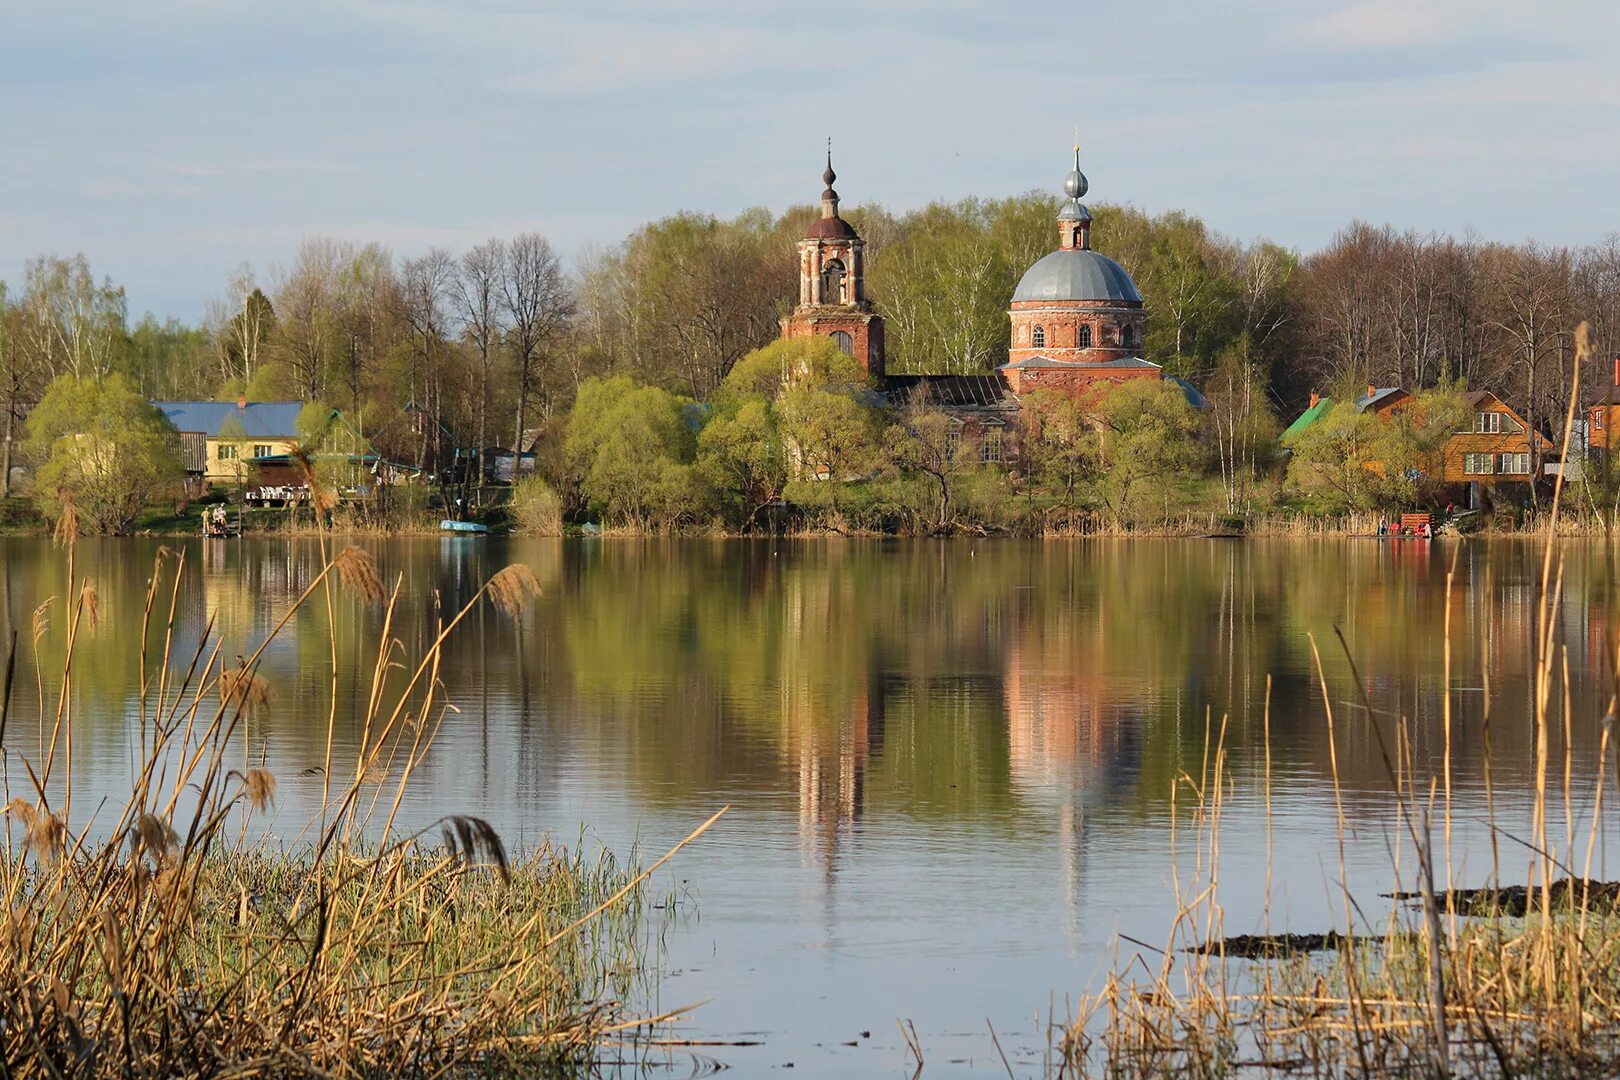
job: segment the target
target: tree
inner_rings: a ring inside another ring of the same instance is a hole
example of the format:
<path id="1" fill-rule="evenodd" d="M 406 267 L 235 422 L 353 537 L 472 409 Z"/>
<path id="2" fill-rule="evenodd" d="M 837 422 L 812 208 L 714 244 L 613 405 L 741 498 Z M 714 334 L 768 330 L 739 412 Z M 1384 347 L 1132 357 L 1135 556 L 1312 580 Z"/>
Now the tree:
<path id="1" fill-rule="evenodd" d="M 1201 452 L 1193 438 L 1199 421 L 1179 385 L 1166 380 L 1135 378 L 1100 391 L 1091 411 L 1100 428 L 1098 489 L 1116 522 L 1132 521 L 1146 498 L 1174 477 L 1196 466 Z"/>
<path id="2" fill-rule="evenodd" d="M 521 451 L 528 417 L 528 402 L 538 383 L 544 392 L 543 363 L 545 350 L 562 333 L 574 311 L 575 305 L 559 260 L 548 241 L 537 233 L 521 234 L 503 246 L 499 279 L 500 291 L 509 327 L 507 335 L 518 377 L 514 448 Z"/>
<path id="3" fill-rule="evenodd" d="M 690 469 L 695 436 L 682 411 L 691 403 L 659 387 L 643 384 L 626 375 L 586 380 L 581 386 L 568 420 L 565 439 L 565 460 L 588 507 L 613 521 L 641 527 L 668 513 L 693 479 Z"/>
<path id="4" fill-rule="evenodd" d="M 755 209 L 727 222 L 702 214 L 680 214 L 643 227 L 618 248 L 593 261 L 582 286 L 584 342 L 613 366 L 634 370 L 646 380 L 670 383 L 700 400 L 708 396 L 742 356 L 769 343 L 779 332 L 780 305 L 795 293 L 794 242 L 803 233 L 804 217 L 793 212 L 774 222 L 766 211 Z"/>
<path id="5" fill-rule="evenodd" d="M 891 461 L 898 468 L 926 479 L 933 494 L 931 510 L 924 517 L 924 527 L 928 532 L 939 533 L 949 528 L 954 522 L 954 479 L 967 467 L 968 461 L 960 436 L 959 422 L 944 412 L 922 403 L 911 403 L 901 410 L 887 432 L 886 447 Z"/>
<path id="6" fill-rule="evenodd" d="M 278 315 L 270 356 L 283 372 L 283 381 L 305 402 L 319 399 L 340 336 L 337 281 L 341 257 L 338 247 L 330 240 L 310 239 L 301 244 L 296 265 L 277 285 L 274 308 Z"/>
<path id="7" fill-rule="evenodd" d="M 457 266 L 451 255 L 443 249 L 435 248 L 422 257 L 405 261 L 402 271 L 399 290 L 402 313 L 412 335 L 412 349 L 407 367 L 407 391 L 415 408 L 420 433 L 416 457 L 417 468 L 428 468 L 430 464 L 436 469 L 442 464 L 445 368 L 448 351 L 448 306 L 456 276 Z"/>
<path id="8" fill-rule="evenodd" d="M 9 303 L 5 283 L 0 281 L 0 441 L 0 497 L 10 497 L 17 425 L 23 420 L 26 402 L 30 399 L 37 381 L 38 371 L 33 362 L 33 357 L 24 344 L 24 311 Z"/>
<path id="9" fill-rule="evenodd" d="M 46 517 L 59 518 L 68 499 L 84 532 L 125 534 L 148 502 L 174 487 L 183 476 L 176 432 L 162 412 L 146 402 L 123 376 L 116 373 L 97 379 L 62 375 L 53 380 L 29 418 L 26 451 L 36 464 L 35 498 Z"/>
<path id="10" fill-rule="evenodd" d="M 755 397 L 712 417 L 698 436 L 697 461 L 715 489 L 732 503 L 743 526 L 751 526 L 761 509 L 780 498 L 788 479 L 787 461 L 776 417 L 768 400 Z"/>
<path id="11" fill-rule="evenodd" d="M 1056 496 L 1069 525 L 1078 507 L 1078 496 L 1083 489 L 1094 486 L 1098 479 L 1099 441 L 1095 425 L 1074 395 L 1044 388 L 1027 396 L 1020 411 L 1021 439 L 1026 469 L 1032 482 L 1049 495 Z"/>
<path id="12" fill-rule="evenodd" d="M 1249 358 L 1249 340 L 1246 335 L 1237 346 L 1222 353 L 1214 373 L 1204 388 L 1211 407 L 1208 419 L 1214 442 L 1228 514 L 1248 514 L 1251 508 L 1254 481 L 1261 463 L 1271 459 L 1280 428 L 1265 396 L 1263 374 Z"/>
<path id="13" fill-rule="evenodd" d="M 459 274 L 454 278 L 452 298 L 464 337 L 470 343 L 477 358 L 475 408 L 478 448 L 481 453 L 488 445 L 488 415 L 490 404 L 490 378 L 495 351 L 505 331 L 504 314 L 500 300 L 501 269 L 504 262 L 504 241 L 496 238 L 472 248 L 461 257 Z"/>
<path id="14" fill-rule="evenodd" d="M 228 299 L 223 303 L 213 302 L 209 323 L 214 327 L 214 339 L 219 361 L 219 379 L 225 385 L 251 395 L 275 330 L 275 312 L 270 300 L 254 282 L 251 268 L 245 263 L 231 276 Z"/>
<path id="15" fill-rule="evenodd" d="M 70 259 L 44 255 L 29 261 L 25 268 L 23 303 L 31 318 L 36 362 L 51 378 L 65 373 L 80 377 L 96 378 L 111 373 L 117 365 L 124 340 L 127 308 L 124 290 L 105 278 L 98 284 L 83 253 Z"/>

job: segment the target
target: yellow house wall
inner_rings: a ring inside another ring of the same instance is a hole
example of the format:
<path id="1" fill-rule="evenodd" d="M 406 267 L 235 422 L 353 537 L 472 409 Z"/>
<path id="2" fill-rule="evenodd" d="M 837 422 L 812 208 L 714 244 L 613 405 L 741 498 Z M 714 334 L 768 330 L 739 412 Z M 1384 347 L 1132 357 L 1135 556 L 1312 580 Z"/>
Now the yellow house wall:
<path id="1" fill-rule="evenodd" d="M 258 446 L 269 446 L 271 454 L 289 454 L 296 444 L 295 439 L 270 437 L 224 438 L 209 437 L 207 441 L 207 450 L 205 462 L 205 478 L 209 484 L 234 484 L 239 482 L 254 483 L 254 468 L 247 459 L 254 455 L 254 448 Z M 220 458 L 221 446 L 236 446 L 238 459 Z"/>

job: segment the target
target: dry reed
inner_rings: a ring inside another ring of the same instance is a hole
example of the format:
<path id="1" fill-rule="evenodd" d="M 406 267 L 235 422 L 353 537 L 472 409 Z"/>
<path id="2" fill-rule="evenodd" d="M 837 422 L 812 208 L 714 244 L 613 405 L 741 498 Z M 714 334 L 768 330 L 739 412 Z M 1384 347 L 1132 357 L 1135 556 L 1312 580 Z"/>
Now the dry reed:
<path id="1" fill-rule="evenodd" d="M 8 749 L 3 857 L 0 861 L 0 1047 L 8 1076 L 61 1077 L 511 1075 L 588 1065 L 601 1042 L 659 1018 L 628 1018 L 621 1003 L 645 974 L 646 938 L 639 924 L 644 880 L 607 857 L 594 866 L 549 846 L 514 857 L 487 820 L 455 813 L 414 832 L 395 829 L 394 814 L 447 709 L 437 675 L 445 639 L 482 598 L 516 617 L 539 590 L 533 574 L 521 566 L 504 569 L 445 621 L 422 657 L 407 659 L 389 635 L 397 594 L 387 602 L 375 684 L 359 722 L 366 735 L 347 783 L 320 767 L 327 794 L 312 818 L 319 831 L 305 848 L 279 852 L 250 839 L 252 819 L 271 811 L 279 784 L 266 768 L 230 767 L 248 717 L 270 705 L 273 690 L 256 668 L 265 649 L 301 608 L 330 598 L 330 577 L 366 600 L 384 598 L 371 558 L 353 547 L 328 562 L 252 653 L 227 665 L 210 621 L 192 653 L 172 653 L 184 558 L 165 551 L 156 558 L 141 633 L 141 749 L 127 802 L 82 820 L 73 814 L 73 630 L 97 608 L 86 584 L 71 622 L 53 717 L 40 679 L 40 763 Z M 365 784 L 379 769 L 399 784 L 388 816 L 374 821 Z M 47 632 L 48 601 L 34 613 L 35 641 Z M 163 640 L 161 655 L 147 655 L 147 641 Z"/>
<path id="2" fill-rule="evenodd" d="M 1182 804 L 1189 803 L 1195 849 L 1193 881 L 1174 883 L 1180 906 L 1156 971 L 1137 958 L 1109 974 L 1102 989 L 1083 998 L 1059 1045 L 1059 1074 L 1115 1077 L 1270 1075 L 1345 1076 L 1525 1076 L 1614 1075 L 1620 1071 L 1620 886 L 1591 880 L 1616 715 L 1620 715 L 1620 673 L 1611 691 L 1591 774 L 1592 818 L 1584 837 L 1576 830 L 1569 659 L 1559 619 L 1565 578 L 1559 549 L 1564 493 L 1560 476 L 1546 514 L 1533 649 L 1533 818 L 1523 885 L 1502 885 L 1491 761 L 1491 688 L 1486 664 L 1483 763 L 1492 873 L 1490 886 L 1466 891 L 1452 885 L 1452 574 L 1446 575 L 1447 607 L 1444 634 L 1443 762 L 1438 776 L 1419 777 L 1414 770 L 1410 721 L 1400 716 L 1389 744 L 1366 696 L 1366 682 L 1350 662 L 1354 691 L 1366 713 L 1356 737 L 1369 735 L 1383 762 L 1401 831 L 1390 851 L 1397 880 L 1410 871 L 1400 863 L 1407 842 L 1416 861 L 1415 888 L 1395 893 L 1389 912 L 1370 921 L 1352 901 L 1343 851 L 1346 833 L 1336 743 L 1346 735 L 1318 655 L 1315 670 L 1327 723 L 1329 763 L 1338 815 L 1339 875 L 1344 924 L 1310 943 L 1327 951 L 1306 956 L 1294 936 L 1226 941 L 1221 934 L 1218 865 L 1221 808 L 1230 780 L 1223 776 L 1225 727 L 1212 724 L 1200 772 L 1179 777 L 1171 789 L 1173 837 Z M 1563 449 L 1568 461 L 1581 366 L 1590 362 L 1590 337 L 1579 329 Z M 1267 813 L 1269 906 L 1270 719 L 1268 710 L 1263 778 Z M 1603 650 L 1612 670 L 1620 672 L 1620 642 L 1607 641 Z M 1440 844 L 1433 837 L 1435 810 L 1442 815 Z M 1562 761 L 1553 752 L 1553 735 L 1561 736 Z M 1560 802 L 1564 827 L 1551 825 Z M 1181 862 L 1172 839 L 1172 869 Z"/>

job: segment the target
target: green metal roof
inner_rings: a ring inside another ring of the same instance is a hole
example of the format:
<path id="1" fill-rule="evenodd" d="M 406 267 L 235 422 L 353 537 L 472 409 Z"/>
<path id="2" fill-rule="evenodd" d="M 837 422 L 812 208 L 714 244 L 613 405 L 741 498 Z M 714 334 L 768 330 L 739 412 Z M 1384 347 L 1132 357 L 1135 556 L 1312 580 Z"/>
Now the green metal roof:
<path id="1" fill-rule="evenodd" d="M 1324 418 L 1333 407 L 1334 403 L 1331 398 L 1324 397 L 1304 412 L 1285 429 L 1280 437 L 1281 441 L 1287 442 L 1318 421 Z"/>

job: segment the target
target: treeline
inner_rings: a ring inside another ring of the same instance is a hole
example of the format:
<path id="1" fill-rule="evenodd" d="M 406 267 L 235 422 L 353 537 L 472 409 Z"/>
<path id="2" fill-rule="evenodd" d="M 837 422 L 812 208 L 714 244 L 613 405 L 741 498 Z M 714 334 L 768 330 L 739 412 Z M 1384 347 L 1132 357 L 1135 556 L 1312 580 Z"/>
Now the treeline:
<path id="1" fill-rule="evenodd" d="M 300 398 L 337 407 L 387 457 L 434 469 L 454 447 L 513 446 L 537 431 L 554 435 L 587 378 L 618 375 L 706 404 L 741 358 L 773 340 L 796 291 L 794 245 L 816 211 L 800 206 L 778 216 L 755 209 L 730 220 L 685 213 L 647 225 L 610 250 L 587 256 L 571 273 L 542 235 L 496 238 L 462 253 L 436 249 L 403 259 L 381 246 L 315 238 L 303 244 L 291 266 L 261 278 L 245 266 L 232 276 L 199 324 L 130 317 L 123 288 L 94 274 L 85 257 L 37 257 L 9 290 L 0 284 L 0 396 L 9 453 L 17 423 L 54 377 L 119 374 L 150 398 Z M 1264 403 L 1282 420 L 1298 412 L 1312 389 L 1344 397 L 1369 384 L 1421 387 L 1463 379 L 1470 388 L 1492 390 L 1543 429 L 1565 410 L 1574 324 L 1590 320 L 1599 359 L 1620 353 L 1620 235 L 1580 248 L 1501 244 L 1352 224 L 1321 251 L 1303 256 L 1267 241 L 1241 243 L 1220 236 L 1192 215 L 1095 206 L 1094 244 L 1132 272 L 1148 304 L 1145 356 L 1204 388 Z M 867 242 L 870 294 L 887 319 L 891 372 L 986 373 L 1003 360 L 1008 342 L 1007 302 L 1023 270 L 1055 245 L 1054 198 L 1032 195 L 934 204 L 902 215 L 868 206 L 846 212 Z M 1585 374 L 1588 390 L 1610 381 L 1607 369 Z"/>

